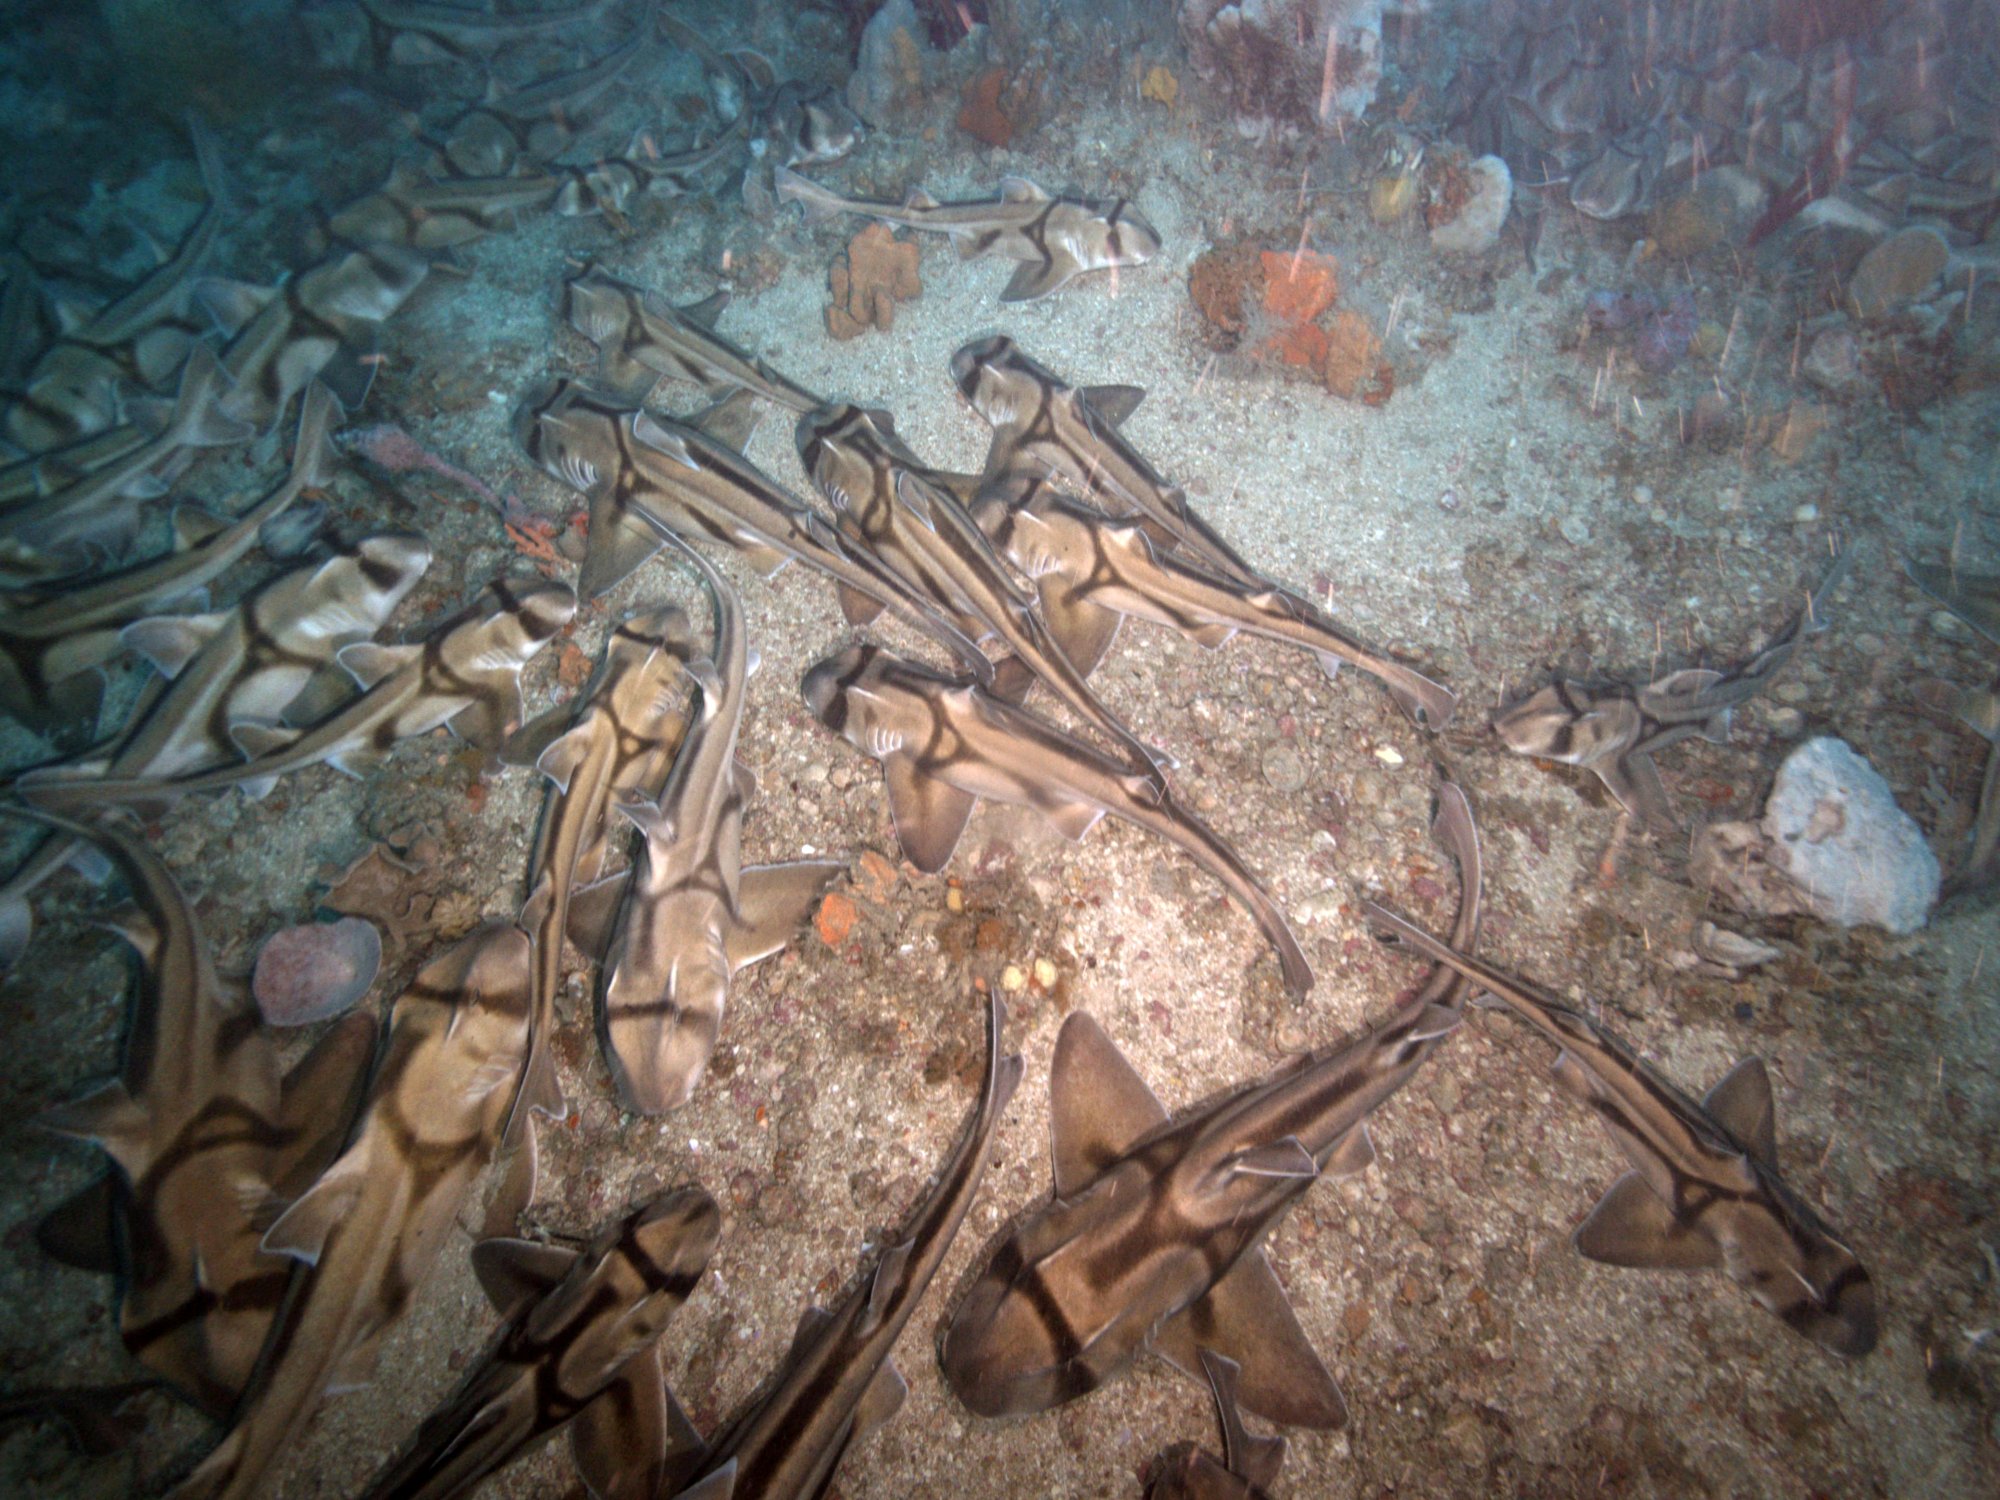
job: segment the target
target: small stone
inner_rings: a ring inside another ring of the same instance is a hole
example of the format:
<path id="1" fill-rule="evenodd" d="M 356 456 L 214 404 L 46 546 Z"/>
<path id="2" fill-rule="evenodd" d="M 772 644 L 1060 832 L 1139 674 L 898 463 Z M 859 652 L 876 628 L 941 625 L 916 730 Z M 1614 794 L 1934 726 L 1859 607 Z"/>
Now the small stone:
<path id="1" fill-rule="evenodd" d="M 1589 544 L 1592 534 L 1589 525 L 1581 516 L 1574 514 L 1565 516 L 1558 524 L 1558 531 L 1564 539 L 1575 546 L 1582 547 Z"/>
<path id="2" fill-rule="evenodd" d="M 955 913 L 962 912 L 964 908 L 964 898 L 962 889 L 956 886 L 947 888 L 946 897 L 946 905 L 948 910 Z"/>
<path id="3" fill-rule="evenodd" d="M 1810 689 L 1807 684 L 1796 679 L 1782 680 L 1772 691 L 1773 696 L 1783 703 L 1796 704 L 1803 702 L 1810 696 Z"/>
<path id="4" fill-rule="evenodd" d="M 1763 817 L 1762 833 L 1772 843 L 1768 859 L 1801 892 L 1807 908 L 1823 919 L 1847 926 L 1874 924 L 1902 936 L 1922 928 L 1939 893 L 1939 866 L 1918 825 L 1897 804 L 1883 777 L 1842 740 L 1823 736 L 1800 745 L 1781 766 Z"/>
<path id="5" fill-rule="evenodd" d="M 1649 485 L 1639 484 L 1633 489 L 1632 496 L 1634 503 L 1640 506 L 1650 506 L 1654 498 L 1654 491 Z"/>
<path id="6" fill-rule="evenodd" d="M 1793 513 L 1793 521 L 1798 524 L 1808 524 L 1818 520 L 1820 513 L 1818 508 L 1814 503 L 1806 502 L 1796 507 Z"/>
<path id="7" fill-rule="evenodd" d="M 1799 709 L 1791 707 L 1776 707 L 1768 710 L 1765 716 L 1766 723 L 1771 732 L 1782 737 L 1789 737 L 1797 734 L 1803 729 L 1805 721 L 1803 713 Z"/>
<path id="8" fill-rule="evenodd" d="M 1946 610 L 1938 610 L 1931 614 L 1928 623 L 1933 632 L 1947 639 L 1957 640 L 1964 638 L 1964 628 L 1956 616 Z"/>
<path id="9" fill-rule="evenodd" d="M 1919 296 L 1931 286 L 1949 259 L 1949 247 L 1937 230 L 1917 224 L 1889 237 L 1863 257 L 1848 285 L 1848 300 L 1854 312 L 1864 318 L 1877 318 L 1898 304 Z"/>
<path id="10" fill-rule="evenodd" d="M 1031 978 L 1036 986 L 1045 991 L 1054 988 L 1058 978 L 1058 971 L 1054 962 L 1045 957 L 1037 957 L 1033 962 L 1031 969 Z"/>
<path id="11" fill-rule="evenodd" d="M 1287 745 L 1279 744 L 1265 754 L 1262 767 L 1265 778 L 1276 791 L 1286 794 L 1296 793 L 1307 785 L 1307 771 L 1303 760 L 1297 752 Z"/>
<path id="12" fill-rule="evenodd" d="M 1026 987 L 1028 980 L 1027 974 L 1020 966 L 1010 963 L 1003 968 L 1000 982 L 1002 990 L 1011 994 L 1020 992 Z"/>
<path id="13" fill-rule="evenodd" d="M 1882 655 L 1886 650 L 1886 644 L 1880 636 L 1870 632 L 1862 632 L 1852 636 L 1851 643 L 1854 649 L 1862 655 L 1873 657 Z"/>
<path id="14" fill-rule="evenodd" d="M 831 892 L 822 901 L 815 923 L 819 937 L 829 947 L 837 948 L 847 940 L 858 917 L 858 910 L 849 898 L 838 892 Z"/>
<path id="15" fill-rule="evenodd" d="M 1459 213 L 1448 222 L 1432 227 L 1430 236 L 1434 249 L 1445 254 L 1470 255 L 1484 254 L 1496 245 L 1511 206 L 1512 176 L 1505 162 L 1497 156 L 1484 156 L 1470 163 L 1466 170 L 1471 181 L 1469 195 Z"/>
<path id="16" fill-rule="evenodd" d="M 1373 752 L 1376 759 L 1386 766 L 1399 767 L 1405 763 L 1405 757 L 1392 746 L 1379 746 Z"/>
<path id="17" fill-rule="evenodd" d="M 1841 392 L 1856 388 L 1864 383 L 1859 342 L 1853 332 L 1845 328 L 1824 330 L 1815 337 L 1802 364 L 1802 371 L 1808 380 L 1830 392 Z"/>
<path id="18" fill-rule="evenodd" d="M 808 786 L 816 786 L 825 783 L 829 777 L 829 769 L 826 765 L 815 763 L 807 767 L 801 775 L 801 782 Z"/>

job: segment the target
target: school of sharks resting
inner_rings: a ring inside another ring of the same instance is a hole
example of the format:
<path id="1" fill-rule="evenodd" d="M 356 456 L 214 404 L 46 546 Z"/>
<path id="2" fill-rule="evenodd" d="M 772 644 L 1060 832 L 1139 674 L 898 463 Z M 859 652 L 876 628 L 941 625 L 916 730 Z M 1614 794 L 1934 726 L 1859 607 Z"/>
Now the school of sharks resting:
<path id="1" fill-rule="evenodd" d="M 623 41 L 579 69 L 499 90 L 455 115 L 380 190 L 323 214 L 319 258 L 272 288 L 214 282 L 200 271 L 227 207 L 218 143 L 194 131 L 209 206 L 156 274 L 47 338 L 32 266 L 8 264 L 5 434 L 22 455 L 0 470 L 0 707 L 50 740 L 59 758 L 15 777 L 3 810 L 46 836 L 0 891 L 0 952 L 19 960 L 36 892 L 69 864 L 116 882 L 128 899 L 108 920 L 139 961 L 118 1076 L 48 1111 L 40 1123 L 102 1148 L 109 1174 L 39 1220 L 50 1253 L 119 1278 L 118 1330 L 132 1358 L 217 1422 L 220 1438 L 173 1496 L 251 1496 L 326 1395 L 366 1379 L 383 1334 L 410 1308 L 492 1166 L 500 1187 L 472 1262 L 502 1321 L 449 1398 L 382 1465 L 368 1496 L 456 1496 L 562 1428 L 593 1496 L 824 1495 L 849 1444 L 896 1413 L 904 1388 L 890 1356 L 972 1204 L 1023 1068 L 989 999 L 979 1098 L 928 1194 L 840 1306 L 808 1312 L 783 1366 L 751 1405 L 703 1437 L 663 1383 L 662 1342 L 728 1226 L 714 1198 L 690 1185 L 664 1194 L 570 1248 L 510 1237 L 536 1186 L 536 1130 L 566 1110 L 550 1047 L 566 939 L 598 965 L 597 1032 L 619 1104 L 641 1115 L 673 1110 L 702 1086 L 736 973 L 792 941 L 846 862 L 741 863 L 754 779 L 737 756 L 755 648 L 738 593 L 704 553 L 726 547 L 765 575 L 791 563 L 829 578 L 850 627 L 888 615 L 937 649 L 936 661 L 856 638 L 806 671 L 801 695 L 824 728 L 880 764 L 900 852 L 920 871 L 944 870 L 981 800 L 1030 808 L 1075 841 L 1107 815 L 1157 835 L 1210 875 L 1260 928 L 1294 997 L 1315 980 L 1284 913 L 1247 862 L 1177 796 L 1173 761 L 1139 737 L 1089 681 L 1128 616 L 1216 649 L 1242 633 L 1371 677 L 1426 731 L 1452 719 L 1453 692 L 1351 633 L 1237 552 L 1121 432 L 1142 391 L 1072 385 L 1004 336 L 965 344 L 949 376 L 992 439 L 978 475 L 926 466 L 881 408 L 825 401 L 715 331 L 724 298 L 680 309 L 593 263 L 565 276 L 555 315 L 599 348 L 599 375 L 523 394 L 515 428 L 525 454 L 588 501 L 588 550 L 576 583 L 497 577 L 460 610 L 392 642 L 376 640 L 432 560 L 414 533 L 323 540 L 312 497 L 338 460 L 339 378 L 445 252 L 533 212 L 624 214 L 737 166 L 777 199 L 948 235 L 961 255 L 1014 262 L 1003 299 L 1030 299 L 1153 256 L 1160 239 L 1127 202 L 1051 195 L 1017 178 L 979 202 L 846 200 L 800 175 L 851 146 L 859 127 L 835 98 L 784 82 L 755 54 L 720 53 L 666 15 L 608 0 L 512 18 L 379 0 L 310 8 L 316 41 L 354 68 L 488 68 L 511 49 L 634 9 Z M 1050 1062 L 1052 1196 L 1014 1218 L 951 1316 L 937 1352 L 948 1387 L 981 1417 L 1040 1412 L 1087 1395 L 1150 1350 L 1210 1387 L 1225 1437 L 1223 1457 L 1192 1449 L 1159 1470 L 1154 1496 L 1265 1495 L 1278 1477 L 1284 1444 L 1242 1423 L 1337 1427 L 1348 1409 L 1264 1255 L 1267 1232 L 1314 1183 L 1371 1165 L 1370 1119 L 1461 1026 L 1478 995 L 1551 1044 L 1556 1080 L 1605 1125 L 1631 1165 L 1573 1237 L 1577 1252 L 1606 1266 L 1720 1271 L 1791 1329 L 1837 1355 L 1866 1355 L 1878 1337 L 1874 1287 L 1858 1256 L 1779 1175 L 1770 1078 L 1751 1057 L 1696 1100 L 1597 1019 L 1478 959 L 1483 870 L 1470 800 L 1442 780 L 1433 834 L 1460 871 L 1460 910 L 1447 942 L 1370 903 L 1370 920 L 1435 966 L 1423 992 L 1383 1023 L 1172 1117 L 1089 1014 L 1069 1015 Z M 439 726 L 549 783 L 518 916 L 432 955 L 380 1024 L 363 1012 L 336 1022 L 288 1074 L 242 983 L 219 972 L 192 906 L 136 821 L 199 795 L 260 795 L 320 763 L 360 777 Z M 1502 712 L 1495 727 L 1511 749 L 1591 769 L 1637 819 L 1674 821 L 1653 757 L 1766 689 L 1825 620 L 1842 557 L 1770 646 L 1733 668 L 1684 668 L 1647 683 L 1561 680 Z M 592 119 L 638 59 L 665 45 L 695 52 L 715 85 L 717 129 L 684 151 L 592 155 Z M 615 621 L 595 676 L 573 702 L 530 719 L 519 674 L 586 606 L 659 557 L 698 578 L 709 624 L 662 603 Z M 299 408 L 289 470 L 233 518 L 180 510 L 171 553 L 128 561 L 150 503 L 201 454 L 270 430 Z M 749 463 L 741 450 L 762 404 L 791 412 L 811 501 Z M 107 665 L 128 651 L 158 670 L 127 724 L 100 738 Z M 279 569 L 219 609 L 199 601 L 260 543 Z M 1918 575 L 1991 634 L 1991 584 Z M 679 419 L 644 404 L 660 379 L 699 384 L 710 404 Z M 1959 709 L 1993 738 L 1990 690 Z M 1039 687 L 1077 723 L 1065 729 L 1030 703 Z M 1991 777 L 1979 848 L 1993 858 Z"/>

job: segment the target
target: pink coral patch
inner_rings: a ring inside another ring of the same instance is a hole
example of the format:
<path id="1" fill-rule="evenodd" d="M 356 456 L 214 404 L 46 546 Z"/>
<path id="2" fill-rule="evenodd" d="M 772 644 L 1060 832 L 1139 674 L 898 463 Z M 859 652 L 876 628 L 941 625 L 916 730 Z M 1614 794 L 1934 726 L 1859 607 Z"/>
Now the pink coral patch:
<path id="1" fill-rule="evenodd" d="M 381 936 L 370 922 L 350 917 L 331 923 L 309 923 L 280 930 L 268 938 L 258 955 L 252 975 L 252 991 L 265 1022 L 276 1027 L 295 1027 L 329 1019 L 351 1009 L 371 987 L 382 962 Z"/>

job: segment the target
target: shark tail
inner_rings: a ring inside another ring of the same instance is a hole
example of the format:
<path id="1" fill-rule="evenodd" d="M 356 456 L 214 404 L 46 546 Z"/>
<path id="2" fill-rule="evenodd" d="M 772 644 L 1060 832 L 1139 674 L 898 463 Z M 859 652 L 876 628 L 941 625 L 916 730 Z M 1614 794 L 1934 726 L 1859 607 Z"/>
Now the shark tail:
<path id="1" fill-rule="evenodd" d="M 800 203 L 809 222 L 820 222 L 854 210 L 849 203 L 838 195 L 787 167 L 778 166 L 774 178 L 777 195 L 781 200 Z"/>

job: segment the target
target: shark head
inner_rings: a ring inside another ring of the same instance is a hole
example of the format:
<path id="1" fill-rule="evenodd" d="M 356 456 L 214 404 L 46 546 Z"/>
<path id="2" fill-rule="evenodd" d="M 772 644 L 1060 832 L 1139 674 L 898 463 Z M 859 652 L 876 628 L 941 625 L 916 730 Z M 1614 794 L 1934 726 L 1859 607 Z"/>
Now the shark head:
<path id="1" fill-rule="evenodd" d="M 600 344 L 621 338 L 627 330 L 632 314 L 627 289 L 593 263 L 586 264 L 582 271 L 563 280 L 559 315 L 577 332 L 594 343 Z"/>
<path id="2" fill-rule="evenodd" d="M 1633 744 L 1640 729 L 1639 710 L 1628 694 L 1594 693 L 1586 685 L 1564 678 L 1505 708 L 1493 721 L 1493 727 L 1510 751 L 1573 765 L 1590 765 Z"/>
<path id="3" fill-rule="evenodd" d="M 618 468 L 618 416 L 576 381 L 563 378 L 537 392 L 515 412 L 515 435 L 522 449 L 545 473 L 585 491 Z"/>
<path id="4" fill-rule="evenodd" d="M 366 537 L 354 547 L 354 557 L 367 595 L 362 611 L 374 619 L 384 619 L 421 578 L 431 562 L 431 549 L 423 536 L 409 532 L 388 532 Z"/>
<path id="5" fill-rule="evenodd" d="M 802 695 L 814 716 L 835 733 L 851 739 L 867 728 L 856 715 L 857 705 L 852 689 L 869 677 L 881 653 L 879 648 L 862 643 L 856 643 L 817 663 L 806 672 L 801 685 Z"/>
<path id="6" fill-rule="evenodd" d="M 1015 342 L 1006 335 L 995 335 L 963 345 L 951 358 L 951 375 L 961 395 L 984 420 L 996 427 L 1005 426 L 1033 407 L 1037 392 L 1058 383 L 1053 375 L 1023 353 Z"/>

